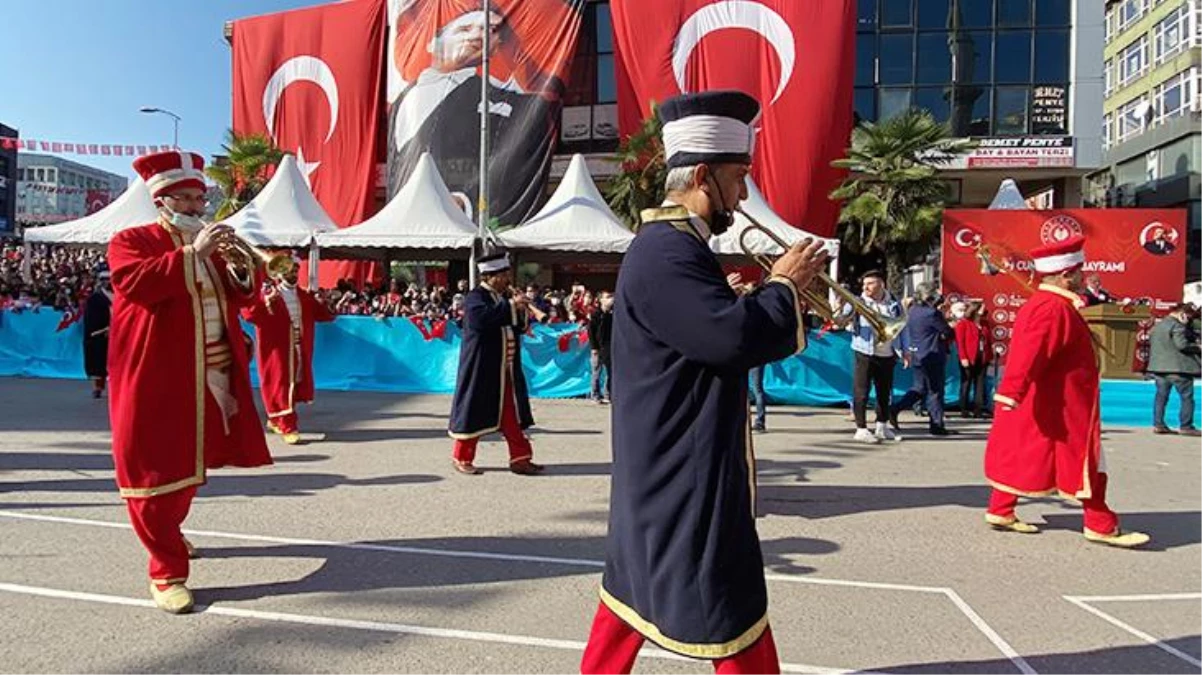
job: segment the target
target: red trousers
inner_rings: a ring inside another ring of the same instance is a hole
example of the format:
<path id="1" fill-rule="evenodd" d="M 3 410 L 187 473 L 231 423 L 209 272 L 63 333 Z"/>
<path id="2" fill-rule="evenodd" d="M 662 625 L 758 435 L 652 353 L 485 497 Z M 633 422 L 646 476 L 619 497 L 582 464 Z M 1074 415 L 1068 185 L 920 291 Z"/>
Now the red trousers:
<path id="1" fill-rule="evenodd" d="M 1094 473 L 1090 476 L 1092 498 L 1082 500 L 1084 527 L 1099 534 L 1113 534 L 1119 529 L 1119 517 L 1107 505 L 1105 501 L 1107 482 L 1107 473 Z M 1013 517 L 1019 496 L 993 488 L 989 503 L 988 513 L 1004 517 Z"/>
<path id="2" fill-rule="evenodd" d="M 615 615 L 605 604 L 600 602 L 581 664 L 581 673 L 586 675 L 606 673 L 630 673 L 645 638 Z M 746 673 L 775 674 L 780 673 L 780 664 L 770 627 L 766 627 L 764 633 L 753 645 L 733 656 L 713 660 L 715 672 L 721 674 L 737 674 Z"/>
<path id="3" fill-rule="evenodd" d="M 511 383 L 507 378 L 503 398 L 500 430 L 507 442 L 511 464 L 525 460 L 531 460 L 533 456 L 533 447 L 521 428 L 517 415 L 514 391 Z M 477 447 L 480 437 L 464 439 L 454 439 L 453 458 L 457 461 L 463 463 L 474 463 Z"/>
<path id="4" fill-rule="evenodd" d="M 196 491 L 196 487 L 191 487 L 162 495 L 146 498 L 127 499 L 126 503 L 131 522 L 137 535 L 150 555 L 149 576 L 152 582 L 160 586 L 185 582 L 189 574 L 189 557 L 181 530 L 182 523 L 187 516 Z"/>
<path id="5" fill-rule="evenodd" d="M 295 411 L 282 415 L 269 417 L 270 422 L 275 426 L 279 434 L 294 433 L 298 433 L 298 417 Z"/>

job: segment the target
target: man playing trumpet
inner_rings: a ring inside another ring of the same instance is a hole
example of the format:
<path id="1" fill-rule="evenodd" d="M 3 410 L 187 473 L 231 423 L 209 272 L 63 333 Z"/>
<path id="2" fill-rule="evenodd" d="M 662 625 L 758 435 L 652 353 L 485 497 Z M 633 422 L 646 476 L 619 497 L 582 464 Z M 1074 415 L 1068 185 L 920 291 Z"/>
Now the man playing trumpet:
<path id="1" fill-rule="evenodd" d="M 298 288 L 299 262 L 292 259 L 292 264 L 271 275 L 268 287 L 251 306 L 242 310 L 245 319 L 256 326 L 257 362 L 261 395 L 268 418 L 268 428 L 281 435 L 285 443 L 292 445 L 300 441 L 297 411 L 298 403 L 312 403 L 315 393 L 312 365 L 315 323 L 334 321 L 335 315 L 310 290 Z"/>
<path id="2" fill-rule="evenodd" d="M 711 91 L 669 99 L 660 108 L 667 165 L 668 203 L 642 213 L 642 224 L 623 261 L 616 292 L 612 348 L 613 372 L 613 457 L 607 558 L 598 608 L 580 669 L 586 673 L 628 673 L 645 638 L 677 653 L 715 661 L 720 672 L 779 673 L 778 656 L 769 628 L 763 563 L 755 527 L 756 474 L 748 421 L 748 369 L 783 358 L 805 348 L 801 292 L 827 261 L 820 241 L 794 246 L 772 265 L 772 275 L 760 289 L 740 296 L 729 286 L 707 240 L 731 226 L 736 205 L 748 195 L 744 180 L 749 168 L 759 103 L 741 92 Z"/>
<path id="3" fill-rule="evenodd" d="M 133 165 L 151 192 L 161 217 L 156 222 L 118 232 L 107 249 L 113 292 L 108 370 L 111 380 L 110 416 L 116 479 L 136 534 L 149 552 L 150 592 L 157 606 L 171 613 L 188 612 L 194 603 L 186 584 L 192 550 L 180 531 L 198 486 L 206 482 L 206 470 L 226 466 L 251 467 L 272 464 L 253 402 L 247 355 L 238 320 L 238 309 L 251 303 L 254 271 L 222 257 L 217 250 L 233 232 L 224 224 L 204 224 L 200 219 L 206 206 L 202 156 L 188 152 L 165 152 L 139 157 Z"/>

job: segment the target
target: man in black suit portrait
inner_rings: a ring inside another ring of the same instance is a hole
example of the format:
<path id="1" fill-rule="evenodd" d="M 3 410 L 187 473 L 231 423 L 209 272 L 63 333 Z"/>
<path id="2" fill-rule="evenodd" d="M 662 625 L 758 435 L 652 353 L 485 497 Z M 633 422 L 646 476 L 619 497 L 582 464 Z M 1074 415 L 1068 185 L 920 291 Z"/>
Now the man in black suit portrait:
<path id="1" fill-rule="evenodd" d="M 1171 253 L 1175 250 L 1175 246 L 1167 237 L 1166 228 L 1157 226 L 1152 229 L 1151 237 L 1142 245 L 1146 251 L 1155 255 L 1167 255 Z"/>

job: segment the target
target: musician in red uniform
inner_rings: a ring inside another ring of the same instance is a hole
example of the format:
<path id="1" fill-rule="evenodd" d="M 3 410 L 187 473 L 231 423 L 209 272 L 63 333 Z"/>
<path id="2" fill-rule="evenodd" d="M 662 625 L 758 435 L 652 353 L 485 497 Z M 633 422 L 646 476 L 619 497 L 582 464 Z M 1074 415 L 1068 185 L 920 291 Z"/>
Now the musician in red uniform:
<path id="1" fill-rule="evenodd" d="M 1100 376 L 1090 329 L 1078 310 L 1085 304 L 1081 296 L 1085 238 L 1079 237 L 1031 251 L 1035 272 L 1042 276 L 1042 283 L 1018 312 L 1005 371 L 994 398 L 997 405 L 984 459 L 985 474 L 993 488 L 985 520 L 994 528 L 1024 533 L 1038 532 L 1038 528 L 1017 518 L 1014 510 L 1020 496 L 1039 496 L 1057 493 L 1080 502 L 1084 510 L 1084 537 L 1090 541 L 1127 548 L 1143 545 L 1151 539 L 1141 532 L 1122 532 L 1117 515 L 1106 505 L 1107 475 L 1100 440 Z"/>
<path id="2" fill-rule="evenodd" d="M 228 263 L 217 247 L 231 232 L 225 224 L 204 224 L 199 218 L 206 208 L 202 156 L 187 152 L 164 152 L 137 158 L 134 167 L 147 184 L 161 215 L 158 221 L 119 232 L 108 245 L 113 292 L 108 369 L 111 381 L 110 416 L 117 483 L 136 534 L 149 552 L 150 593 L 158 607 L 174 614 L 190 611 L 194 600 L 186 584 L 192 550 L 180 531 L 198 487 L 206 482 L 206 470 L 225 466 L 254 467 L 272 463 L 253 402 L 248 373 L 248 357 L 239 329 L 238 311 L 253 300 L 253 270 L 232 259 Z"/>
<path id="3" fill-rule="evenodd" d="M 256 326 L 257 361 L 262 399 L 268 418 L 268 428 L 282 436 L 285 443 L 296 444 L 300 439 L 296 407 L 300 403 L 311 403 L 315 397 L 312 365 L 315 323 L 333 321 L 335 317 L 331 310 L 310 291 L 298 287 L 299 265 L 294 262 L 291 269 L 269 282 L 270 287 L 264 291 L 252 306 L 243 310 L 243 317 Z"/>

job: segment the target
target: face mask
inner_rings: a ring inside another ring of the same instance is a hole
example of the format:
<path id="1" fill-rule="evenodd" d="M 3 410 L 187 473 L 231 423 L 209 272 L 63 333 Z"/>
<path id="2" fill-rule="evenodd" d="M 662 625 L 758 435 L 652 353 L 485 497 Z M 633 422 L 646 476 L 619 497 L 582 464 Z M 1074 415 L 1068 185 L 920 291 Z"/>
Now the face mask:
<path id="1" fill-rule="evenodd" d="M 715 236 L 719 236 L 729 229 L 734 223 L 734 215 L 732 211 L 724 209 L 712 209 L 709 222 L 711 233 Z M 712 180 L 712 173 L 707 173 L 707 178 L 718 192 L 718 202 L 724 205 L 725 199 L 721 189 L 716 180 Z"/>
<path id="2" fill-rule="evenodd" d="M 164 205 L 159 207 L 160 212 L 169 223 L 179 229 L 189 231 L 196 231 L 203 228 L 206 224 L 198 217 L 187 214 L 177 213 Z"/>

